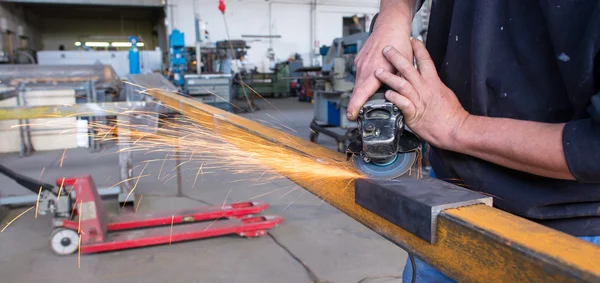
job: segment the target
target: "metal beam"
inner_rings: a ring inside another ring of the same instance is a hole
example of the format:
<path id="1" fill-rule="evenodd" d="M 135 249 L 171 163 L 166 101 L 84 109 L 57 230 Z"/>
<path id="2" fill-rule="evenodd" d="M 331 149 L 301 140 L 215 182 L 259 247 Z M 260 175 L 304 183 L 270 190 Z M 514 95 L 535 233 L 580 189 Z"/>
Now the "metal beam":
<path id="1" fill-rule="evenodd" d="M 68 105 L 41 106 L 23 107 L 6 107 L 0 108 L 0 120 L 19 120 L 45 118 L 80 117 L 97 116 L 115 116 L 130 111 L 152 111 L 153 113 L 165 108 L 157 106 L 155 102 L 135 101 L 133 102 L 117 102 L 95 103 L 84 103 Z"/>
<path id="2" fill-rule="evenodd" d="M 476 205 L 455 209 L 444 210 L 439 216 L 437 223 L 437 240 L 435 244 L 431 244 L 406 231 L 356 204 L 353 183 L 346 180 L 316 180 L 310 176 L 279 171 L 278 168 L 272 168 L 349 216 L 453 278 L 462 282 L 600 282 L 600 247 L 583 241 L 571 236 L 485 205 Z M 183 114 L 205 125 L 212 125 L 211 131 L 242 149 L 253 150 L 247 145 L 257 142 L 288 148 L 293 155 L 314 157 L 316 162 L 322 158 L 337 160 L 345 167 L 345 156 L 305 140 L 182 96 L 158 90 L 148 90 L 150 95 Z M 240 132 L 249 133 L 252 141 L 239 139 Z M 435 181 L 429 178 L 423 178 L 422 185 Z"/>

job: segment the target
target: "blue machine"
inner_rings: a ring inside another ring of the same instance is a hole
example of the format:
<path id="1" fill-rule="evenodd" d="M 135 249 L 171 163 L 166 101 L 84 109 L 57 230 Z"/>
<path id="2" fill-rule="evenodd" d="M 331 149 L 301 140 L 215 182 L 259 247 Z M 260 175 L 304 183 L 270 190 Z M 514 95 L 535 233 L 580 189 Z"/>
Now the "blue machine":
<path id="1" fill-rule="evenodd" d="M 170 57 L 170 65 L 173 75 L 174 84 L 178 86 L 184 86 L 184 75 L 187 70 L 187 61 L 185 48 L 184 33 L 183 33 L 176 29 L 174 29 L 169 37 Z"/>
<path id="2" fill-rule="evenodd" d="M 139 43 L 139 38 L 136 36 L 130 36 L 129 39 L 130 44 L 131 42 L 131 47 L 130 47 L 128 56 L 129 60 L 129 64 L 130 74 L 138 74 L 141 72 L 140 65 L 140 57 L 139 50 L 137 46 L 138 41 Z"/>

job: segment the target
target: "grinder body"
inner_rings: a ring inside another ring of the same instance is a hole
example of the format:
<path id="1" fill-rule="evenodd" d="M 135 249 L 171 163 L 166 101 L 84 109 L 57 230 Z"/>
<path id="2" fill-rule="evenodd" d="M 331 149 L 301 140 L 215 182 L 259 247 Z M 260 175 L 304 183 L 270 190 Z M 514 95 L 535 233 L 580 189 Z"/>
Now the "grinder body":
<path id="1" fill-rule="evenodd" d="M 385 86 L 377 91 L 363 106 L 359 112 L 357 121 L 359 133 L 358 139 L 350 143 L 347 152 L 349 158 L 353 158 L 354 167 L 362 174 L 370 178 L 383 179 L 393 179 L 406 173 L 412 166 L 416 159 L 417 151 L 420 147 L 421 143 L 418 137 L 406 129 L 403 115 L 399 108 L 385 98 L 385 93 L 389 88 Z"/>

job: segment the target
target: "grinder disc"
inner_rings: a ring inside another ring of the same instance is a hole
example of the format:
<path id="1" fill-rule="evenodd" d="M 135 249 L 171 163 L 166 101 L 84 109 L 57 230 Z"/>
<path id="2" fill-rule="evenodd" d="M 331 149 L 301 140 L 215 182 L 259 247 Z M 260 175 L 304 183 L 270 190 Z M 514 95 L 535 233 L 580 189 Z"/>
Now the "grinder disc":
<path id="1" fill-rule="evenodd" d="M 385 164 L 379 164 L 371 162 L 366 162 L 359 156 L 353 156 L 353 164 L 355 169 L 360 173 L 368 178 L 388 180 L 403 176 L 412 166 L 416 159 L 416 151 L 413 151 L 405 153 L 398 153 L 394 160 Z"/>

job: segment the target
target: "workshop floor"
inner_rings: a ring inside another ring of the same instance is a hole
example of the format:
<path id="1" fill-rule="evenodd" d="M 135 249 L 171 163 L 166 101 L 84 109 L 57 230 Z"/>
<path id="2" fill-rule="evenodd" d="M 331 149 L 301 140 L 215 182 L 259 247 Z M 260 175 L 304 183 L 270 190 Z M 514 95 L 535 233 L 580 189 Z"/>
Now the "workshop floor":
<path id="1" fill-rule="evenodd" d="M 204 175 L 192 189 L 193 176 L 184 176 L 183 189 L 188 198 L 178 198 L 175 178 L 165 183 L 152 178 L 140 178 L 135 197 L 140 200 L 139 211 L 159 211 L 204 206 L 208 203 L 218 204 L 248 200 L 268 202 L 271 206 L 266 213 L 281 215 L 286 219 L 281 225 L 270 231 L 271 235 L 256 239 L 248 239 L 232 236 L 178 243 L 168 245 L 81 256 L 79 270 L 77 255 L 62 257 L 54 255 L 49 246 L 51 225 L 49 216 L 39 216 L 36 220 L 32 211 L 19 218 L 0 234 L 0 282 L 142 282 L 149 283 L 166 282 L 357 282 L 366 277 L 374 277 L 362 282 L 398 282 L 402 280 L 388 276 L 401 276 L 407 253 L 286 179 L 282 178 L 266 185 L 254 186 L 241 180 L 251 177 L 218 172 Z M 115 145 L 107 145 L 103 152 L 92 153 L 85 149 L 67 150 L 62 169 L 58 163 L 64 151 L 38 152 L 29 157 L 19 158 L 17 154 L 0 155 L 0 163 L 20 173 L 37 178 L 43 170 L 43 180 L 50 183 L 58 177 L 91 174 L 99 187 L 108 187 L 118 182 L 118 158 Z M 312 104 L 299 102 L 294 98 L 269 100 L 279 111 L 263 101 L 257 101 L 262 111 L 242 116 L 268 121 L 280 120 L 297 132 L 292 133 L 308 140 L 310 122 L 312 118 Z M 3 196 L 28 194 L 26 190 L 0 175 L 0 192 Z M 165 157 L 157 154 L 134 154 L 134 162 Z M 2 227 L 26 208 L 13 210 L 1 223 Z M 337 143 L 323 136 L 319 143 L 334 149 Z M 150 163 L 145 173 L 160 171 L 160 163 Z M 175 164 L 168 161 L 164 168 L 173 169 Z M 140 174 L 141 166 L 135 169 L 134 175 Z"/>

